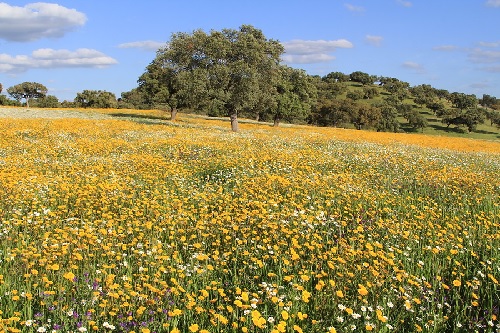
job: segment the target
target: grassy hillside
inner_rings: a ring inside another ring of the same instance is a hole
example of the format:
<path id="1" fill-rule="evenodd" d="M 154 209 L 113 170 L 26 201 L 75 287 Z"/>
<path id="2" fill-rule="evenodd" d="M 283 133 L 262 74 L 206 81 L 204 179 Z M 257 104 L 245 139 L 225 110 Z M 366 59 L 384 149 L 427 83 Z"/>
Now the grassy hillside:
<path id="1" fill-rule="evenodd" d="M 227 120 L 180 114 L 178 123 L 167 122 L 159 111 L 103 111 L 115 119 L 82 118 L 84 114 L 99 115 L 86 109 L 59 119 L 0 119 L 0 332 L 80 331 L 159 332 L 433 332 L 493 331 L 499 328 L 500 281 L 500 143 L 491 141 L 290 125 L 279 128 L 243 120 L 240 133 L 232 133 Z"/>
<path id="2" fill-rule="evenodd" d="M 412 105 L 420 114 L 424 116 L 428 123 L 428 126 L 422 130 L 416 130 L 409 126 L 407 120 L 400 116 L 398 119 L 401 125 L 401 129 L 408 133 L 414 133 L 416 132 L 431 135 L 447 136 L 468 138 L 472 138 L 488 140 L 496 140 L 500 139 L 500 131 L 498 127 L 490 124 L 488 119 L 484 123 L 477 126 L 477 130 L 469 133 L 463 128 L 458 128 L 452 125 L 447 127 L 431 110 L 416 104 L 411 97 L 410 99 L 403 100 L 403 103 Z M 384 88 L 376 84 L 369 87 L 374 87 L 378 90 L 379 95 L 371 99 L 358 100 L 357 102 L 369 104 L 382 102 L 384 97 L 391 95 Z M 346 82 L 347 91 L 337 98 L 345 99 L 348 92 L 357 91 L 364 89 L 361 84 L 353 82 Z M 442 100 L 448 108 L 453 107 L 449 102 Z"/>

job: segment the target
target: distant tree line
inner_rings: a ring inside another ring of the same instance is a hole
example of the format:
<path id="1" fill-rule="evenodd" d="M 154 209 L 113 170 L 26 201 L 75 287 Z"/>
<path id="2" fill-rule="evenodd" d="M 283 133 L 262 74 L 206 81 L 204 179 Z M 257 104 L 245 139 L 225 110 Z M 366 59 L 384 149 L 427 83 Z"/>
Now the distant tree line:
<path id="1" fill-rule="evenodd" d="M 238 131 L 238 117 L 252 118 L 260 121 L 273 122 L 276 127 L 283 121 L 321 126 L 346 127 L 396 132 L 406 129 L 423 130 L 428 124 L 426 113 L 436 117 L 447 127 L 453 126 L 471 131 L 476 130 L 477 125 L 489 119 L 490 125 L 500 127 L 500 101 L 495 97 L 486 94 L 479 99 L 474 95 L 438 89 L 426 84 L 411 87 L 409 83 L 394 78 L 377 76 L 358 71 L 348 74 L 333 72 L 323 76 L 309 75 L 303 70 L 292 68 L 279 63 L 285 48 L 276 40 L 267 39 L 261 31 L 249 25 L 244 25 L 237 29 L 225 29 L 208 33 L 198 29 L 192 33 L 175 33 L 164 47 L 158 50 L 156 56 L 138 79 L 138 86 L 130 91 L 122 93 L 120 99 L 110 92 L 98 90 L 85 90 L 79 93 L 72 102 L 59 102 L 55 96 L 47 95 L 47 88 L 37 82 L 25 82 L 6 89 L 12 100 L 0 94 L 0 105 L 21 105 L 22 101 L 29 107 L 133 108 L 138 109 L 162 109 L 169 112 L 173 121 L 178 111 L 185 110 L 216 117 L 229 117 L 233 131 Z"/>

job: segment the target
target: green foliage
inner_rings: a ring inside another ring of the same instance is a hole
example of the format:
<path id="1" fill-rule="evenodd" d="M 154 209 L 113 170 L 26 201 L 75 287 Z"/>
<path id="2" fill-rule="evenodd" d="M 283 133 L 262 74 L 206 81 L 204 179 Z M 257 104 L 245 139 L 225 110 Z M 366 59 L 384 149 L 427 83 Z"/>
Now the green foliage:
<path id="1" fill-rule="evenodd" d="M 29 99 L 35 99 L 44 97 L 47 93 L 47 88 L 43 85 L 39 83 L 35 82 L 23 82 L 23 83 L 13 86 L 7 89 L 8 94 L 13 98 L 19 102 L 23 99 L 25 99 L 27 107 L 29 107 Z"/>
<path id="2" fill-rule="evenodd" d="M 380 117 L 375 127 L 376 127 L 377 131 L 386 132 L 400 132 L 400 125 L 398 119 L 397 120 L 398 113 L 396 108 L 386 103 L 382 103 L 374 106 L 378 108 L 380 112 Z"/>
<path id="3" fill-rule="evenodd" d="M 89 108 L 113 108 L 117 107 L 117 102 L 116 98 L 114 94 L 110 92 L 99 90 L 85 90 L 82 92 L 76 94 L 75 102 L 78 107 Z"/>
<path id="4" fill-rule="evenodd" d="M 485 107 L 492 108 L 497 104 L 500 102 L 497 98 L 486 94 L 483 94 L 483 96 L 481 100 L 479 101 L 481 105 Z M 1 93 L 1 88 L 0 91 Z"/>
<path id="5" fill-rule="evenodd" d="M 466 127 L 469 132 L 476 130 L 478 124 L 484 123 L 486 117 L 484 111 L 477 108 L 472 108 L 464 111 L 455 111 L 455 113 L 451 113 L 447 116 L 443 118 L 443 122 L 449 127 L 450 125 L 454 125 L 458 127 L 462 127 L 462 126 Z"/>
<path id="6" fill-rule="evenodd" d="M 360 71 L 355 71 L 350 74 L 349 77 L 351 81 L 361 83 L 362 85 L 366 85 L 371 84 L 374 82 L 374 78 L 368 74 Z"/>
<path id="7" fill-rule="evenodd" d="M 323 126 L 329 126 L 338 127 L 345 123 L 348 123 L 350 119 L 348 109 L 351 102 L 347 100 L 329 99 L 324 99 L 319 101 L 317 105 L 314 109 L 311 116 L 311 123 L 316 125 Z"/>
<path id="8" fill-rule="evenodd" d="M 316 103 L 316 92 L 315 87 L 312 83 L 312 79 L 308 76 L 304 70 L 295 69 L 285 66 L 280 66 L 280 78 L 276 85 L 276 89 L 275 106 L 269 109 L 273 116 L 275 126 L 277 126 L 282 119 L 289 121 L 296 120 L 303 120 L 307 118 L 311 109 L 312 104 Z"/>
<path id="9" fill-rule="evenodd" d="M 332 72 L 323 77 L 323 80 L 329 82 L 338 82 L 340 83 L 344 82 L 348 82 L 350 79 L 350 75 L 345 74 L 340 72 Z"/>
<path id="10" fill-rule="evenodd" d="M 380 94 L 378 89 L 374 87 L 363 87 L 362 91 L 364 100 L 365 99 L 372 99 L 375 97 L 379 96 L 379 94 Z"/>
<path id="11" fill-rule="evenodd" d="M 353 91 L 349 91 L 346 95 L 347 98 L 352 100 L 355 101 L 359 100 L 364 98 L 364 95 L 363 91 L 359 90 L 351 90 Z"/>
<path id="12" fill-rule="evenodd" d="M 450 95 L 449 99 L 455 108 L 462 110 L 475 107 L 478 103 L 476 96 L 472 94 L 468 95 L 463 93 L 454 92 Z"/>
<path id="13" fill-rule="evenodd" d="M 132 108 L 141 110 L 144 109 L 150 109 L 156 107 L 150 105 L 147 100 L 148 94 L 143 93 L 139 88 L 135 88 L 130 91 L 121 93 L 121 98 L 118 99 L 118 108 Z"/>
<path id="14" fill-rule="evenodd" d="M 60 105 L 59 101 L 57 97 L 52 95 L 48 95 L 34 101 L 32 104 L 33 107 L 46 108 L 56 108 L 60 106 Z"/>
<path id="15" fill-rule="evenodd" d="M 381 117 L 381 112 L 378 108 L 365 104 L 353 104 L 350 110 L 350 121 L 354 124 L 355 128 L 359 130 L 374 127 L 379 121 Z"/>
<path id="16" fill-rule="evenodd" d="M 381 84 L 386 91 L 390 93 L 393 97 L 400 101 L 403 101 L 404 99 L 409 97 L 409 83 L 393 78 L 381 78 L 380 80 Z"/>

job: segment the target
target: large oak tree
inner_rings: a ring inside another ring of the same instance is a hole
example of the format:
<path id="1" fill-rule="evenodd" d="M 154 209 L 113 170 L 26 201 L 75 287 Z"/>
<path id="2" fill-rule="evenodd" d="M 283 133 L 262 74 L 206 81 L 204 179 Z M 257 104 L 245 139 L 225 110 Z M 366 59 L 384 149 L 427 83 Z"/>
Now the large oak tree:
<path id="1" fill-rule="evenodd" d="M 283 46 L 277 41 L 266 38 L 262 31 L 249 25 L 244 25 L 237 29 L 225 29 L 208 33 L 198 29 L 192 33 L 174 33 L 165 47 L 158 50 L 156 57 L 139 80 L 139 86 L 150 94 L 153 101 L 157 103 L 162 102 L 176 108 L 180 100 L 184 106 L 207 111 L 216 110 L 230 117 L 232 131 L 238 131 L 238 116 L 239 112 L 265 108 L 262 103 L 272 103 L 273 99 L 268 96 L 276 90 L 276 83 L 280 76 L 279 65 L 280 57 L 284 50 Z"/>

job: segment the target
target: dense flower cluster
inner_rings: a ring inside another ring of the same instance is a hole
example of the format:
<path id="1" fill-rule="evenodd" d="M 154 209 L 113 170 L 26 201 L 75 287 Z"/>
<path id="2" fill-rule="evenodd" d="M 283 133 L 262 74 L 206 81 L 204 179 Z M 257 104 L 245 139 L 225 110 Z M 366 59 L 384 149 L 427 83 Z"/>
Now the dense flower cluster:
<path id="1" fill-rule="evenodd" d="M 175 124 L 140 124 L 130 121 L 83 119 L 0 119 L 0 332 L 361 332 L 496 332 L 500 331 L 500 199 L 500 143 L 469 140 L 303 127 L 269 129 L 264 125 L 242 124 L 242 133 L 232 133 L 219 121 L 184 117 Z"/>

